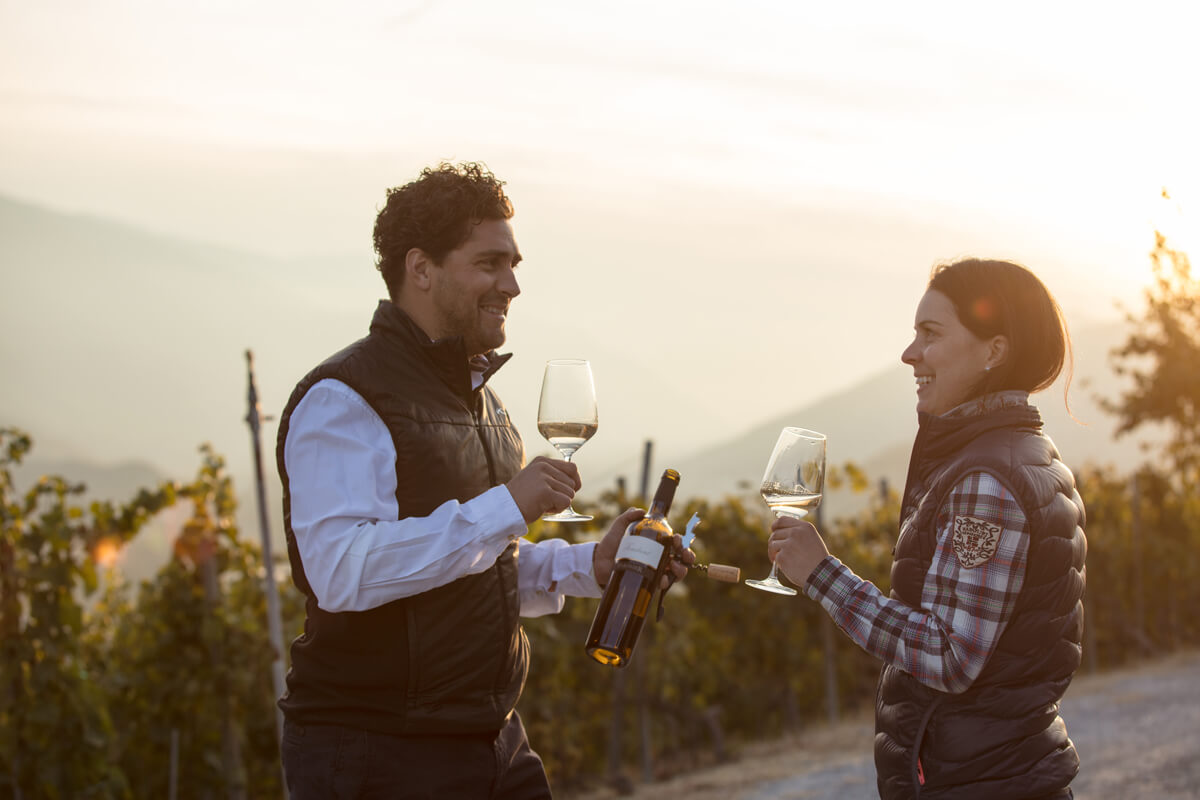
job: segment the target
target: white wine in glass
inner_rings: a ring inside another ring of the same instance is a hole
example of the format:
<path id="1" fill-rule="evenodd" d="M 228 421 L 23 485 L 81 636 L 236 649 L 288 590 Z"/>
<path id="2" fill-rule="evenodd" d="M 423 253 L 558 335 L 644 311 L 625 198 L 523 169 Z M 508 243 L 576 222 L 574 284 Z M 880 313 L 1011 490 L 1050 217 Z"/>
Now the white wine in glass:
<path id="1" fill-rule="evenodd" d="M 598 430 L 598 411 L 594 382 L 589 361 L 576 359 L 548 360 L 545 370 L 538 411 L 538 430 L 568 463 L 574 454 Z M 541 518 L 552 521 L 588 521 L 594 517 L 577 513 L 569 506 L 562 511 Z"/>
<path id="2" fill-rule="evenodd" d="M 762 484 L 760 493 L 772 512 L 779 516 L 787 515 L 802 518 L 819 504 L 822 497 L 821 493 L 814 493 L 803 491 L 797 491 L 792 487 L 788 487 L 776 482 Z"/>
<path id="3" fill-rule="evenodd" d="M 761 484 L 760 493 L 770 509 L 777 517 L 784 516 L 802 518 L 819 504 L 822 496 L 825 470 L 826 437 L 822 434 L 802 428 L 788 427 L 782 430 L 770 458 Z M 781 583 L 777 577 L 777 565 L 773 560 L 770 573 L 766 579 L 749 579 L 744 582 L 752 587 L 780 594 L 795 595 L 796 590 Z"/>

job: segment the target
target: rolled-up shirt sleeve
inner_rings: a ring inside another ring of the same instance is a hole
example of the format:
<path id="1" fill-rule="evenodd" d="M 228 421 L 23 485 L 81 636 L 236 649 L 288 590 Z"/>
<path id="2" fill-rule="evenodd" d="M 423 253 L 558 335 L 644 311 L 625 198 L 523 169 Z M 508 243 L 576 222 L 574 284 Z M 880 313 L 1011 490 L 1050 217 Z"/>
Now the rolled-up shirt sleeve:
<path id="1" fill-rule="evenodd" d="M 362 611 L 429 590 L 490 568 L 508 545 L 528 531 L 522 515 L 506 486 L 497 486 L 462 504 L 450 499 L 427 516 L 399 518 L 394 444 L 385 424 L 361 396 L 341 381 L 326 379 L 312 386 L 291 414 L 284 450 L 290 497 L 291 523 L 304 572 L 319 607 L 328 612 Z M 561 611 L 564 595 L 598 596 L 599 590 L 591 576 L 591 544 L 570 545 L 560 539 L 535 543 L 521 540 L 518 561 L 522 615 L 533 616 Z"/>

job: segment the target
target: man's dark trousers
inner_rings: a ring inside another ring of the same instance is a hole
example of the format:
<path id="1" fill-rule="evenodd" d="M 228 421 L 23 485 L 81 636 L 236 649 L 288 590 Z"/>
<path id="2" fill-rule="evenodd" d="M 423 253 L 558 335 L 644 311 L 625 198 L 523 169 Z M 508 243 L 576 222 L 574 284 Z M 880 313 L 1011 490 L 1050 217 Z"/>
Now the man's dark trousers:
<path id="1" fill-rule="evenodd" d="M 282 756 L 290 800 L 449 800 L 453 798 L 489 800 L 544 800 L 552 796 L 541 758 L 530 748 L 520 716 L 515 711 L 497 735 L 431 736 L 393 736 L 334 726 L 317 725 L 303 726 L 285 721 L 282 745 Z"/>

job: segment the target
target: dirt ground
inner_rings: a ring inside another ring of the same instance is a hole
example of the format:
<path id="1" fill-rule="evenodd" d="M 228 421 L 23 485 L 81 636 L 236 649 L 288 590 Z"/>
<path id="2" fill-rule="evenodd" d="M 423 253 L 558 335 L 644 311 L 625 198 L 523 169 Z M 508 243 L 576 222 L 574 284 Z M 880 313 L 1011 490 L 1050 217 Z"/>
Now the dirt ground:
<path id="1" fill-rule="evenodd" d="M 1183 800 L 1200 798 L 1200 652 L 1191 652 L 1111 672 L 1078 676 L 1063 702 L 1062 713 L 1082 761 L 1080 774 L 1072 785 L 1079 800 Z M 871 752 L 874 723 L 866 713 L 833 726 L 816 727 L 794 736 L 744 747 L 732 761 L 665 781 L 637 786 L 632 797 L 665 800 L 865 800 L 877 797 Z M 559 795 L 564 800 L 613 800 L 621 796 L 609 788 L 581 794 Z"/>

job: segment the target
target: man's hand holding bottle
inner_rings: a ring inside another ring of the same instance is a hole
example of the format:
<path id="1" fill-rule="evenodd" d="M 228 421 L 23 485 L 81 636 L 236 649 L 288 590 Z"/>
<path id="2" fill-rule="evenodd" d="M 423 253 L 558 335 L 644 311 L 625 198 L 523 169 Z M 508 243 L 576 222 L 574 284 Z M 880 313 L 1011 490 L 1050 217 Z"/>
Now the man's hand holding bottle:
<path id="1" fill-rule="evenodd" d="M 617 517 L 606 534 L 598 544 L 593 556 L 593 572 L 598 584 L 603 588 L 607 583 L 612 573 L 618 548 L 628 526 L 644 518 L 645 513 L 642 509 L 630 508 Z M 673 534 L 671 548 L 678 556 L 671 561 L 669 575 L 664 575 L 659 586 L 665 590 L 674 581 L 682 580 L 688 572 L 688 565 L 695 563 L 696 557 L 693 551 L 682 547 L 682 538 L 677 534 Z"/>

